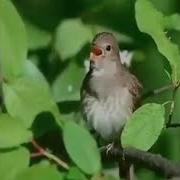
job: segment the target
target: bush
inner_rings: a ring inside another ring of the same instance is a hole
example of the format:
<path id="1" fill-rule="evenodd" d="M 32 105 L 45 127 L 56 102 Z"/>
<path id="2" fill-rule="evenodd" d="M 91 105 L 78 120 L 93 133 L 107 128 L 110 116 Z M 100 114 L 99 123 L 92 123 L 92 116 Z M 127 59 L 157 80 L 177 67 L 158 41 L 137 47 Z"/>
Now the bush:
<path id="1" fill-rule="evenodd" d="M 180 161 L 179 121 L 180 95 L 179 85 L 180 81 L 180 53 L 179 49 L 180 41 L 180 18 L 178 6 L 178 0 L 153 1 L 147 0 L 125 1 L 121 0 L 104 1 L 82 1 L 78 0 L 71 2 L 54 0 L 38 1 L 29 0 L 25 1 L 15 1 L 0 0 L 0 73 L 1 89 L 0 94 L 1 98 L 0 111 L 0 179 L 5 180 L 65 179 L 83 180 L 90 179 L 118 179 L 115 162 L 122 156 L 136 166 L 136 176 L 142 179 L 158 179 L 166 177 L 180 176 L 180 167 L 175 165 L 174 161 Z M 115 149 L 118 153 L 111 152 L 105 159 L 101 157 L 96 140 L 85 127 L 80 112 L 79 94 L 80 88 L 85 72 L 85 63 L 88 56 L 91 41 L 95 34 L 102 31 L 108 31 L 113 33 L 119 42 L 121 50 L 127 50 L 133 54 L 130 70 L 136 75 L 143 85 L 143 105 L 133 113 L 125 127 L 120 138 L 124 149 Z M 163 155 L 164 158 L 155 154 L 156 153 Z M 155 170 L 153 172 L 147 169 Z M 108 173 L 112 169 L 112 173 Z"/>

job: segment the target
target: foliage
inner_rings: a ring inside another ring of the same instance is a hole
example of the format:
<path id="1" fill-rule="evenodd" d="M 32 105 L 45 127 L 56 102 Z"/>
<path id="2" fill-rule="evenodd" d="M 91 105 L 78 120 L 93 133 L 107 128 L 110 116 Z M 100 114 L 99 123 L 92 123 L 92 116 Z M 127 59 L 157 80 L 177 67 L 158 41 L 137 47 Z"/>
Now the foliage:
<path id="1" fill-rule="evenodd" d="M 0 0 L 0 80 L 1 86 L 0 95 L 3 100 L 0 104 L 0 179 L 8 180 L 63 179 L 76 180 L 97 179 L 117 179 L 114 175 L 116 171 L 112 162 L 104 162 L 101 158 L 97 143 L 84 124 L 80 115 L 79 98 L 80 87 L 85 73 L 84 61 L 88 58 L 89 43 L 97 32 L 106 31 L 113 32 L 117 38 L 121 49 L 127 49 L 133 52 L 132 70 L 143 84 L 144 89 L 142 93 L 171 84 L 173 88 L 156 96 L 151 96 L 143 100 L 143 105 L 135 111 L 129 119 L 122 133 L 121 140 L 123 147 L 135 147 L 145 151 L 151 149 L 171 159 L 179 160 L 180 143 L 178 138 L 179 134 L 178 129 L 170 133 L 165 126 L 170 111 L 173 122 L 179 122 L 180 92 L 178 87 L 180 80 L 180 45 L 179 23 L 180 17 L 179 12 L 175 9 L 179 2 L 175 0 L 165 0 L 157 1 L 149 0 L 125 1 L 121 0 L 103 1 L 73 1 L 70 7 L 66 0 L 30 1 L 20 1 Z M 142 169 L 136 174 L 143 179 L 160 179 L 154 174 L 144 174 Z M 113 177 L 107 173 L 108 168 L 113 168 Z M 36 157 L 35 151 L 39 152 L 43 157 Z M 35 137 L 40 143 L 42 147 L 34 142 Z M 168 106 L 168 102 L 172 102 L 173 107 Z M 46 157 L 46 162 L 42 159 Z"/>
<path id="2" fill-rule="evenodd" d="M 61 101 L 65 101 L 70 100 L 70 101 L 75 100 L 79 100 L 80 98 L 80 96 L 79 89 L 82 82 L 82 79 L 84 75 L 84 69 L 79 67 L 76 63 L 73 62 L 73 59 L 72 61 L 68 66 L 65 71 L 64 71 L 58 76 L 57 77 L 53 83 L 52 88 L 53 93 L 55 98 L 57 102 Z M 72 78 L 69 78 L 70 77 Z M 62 93 L 59 93 L 60 92 Z"/>
<path id="3" fill-rule="evenodd" d="M 180 53 L 177 45 L 173 44 L 166 36 L 165 28 L 176 28 L 177 20 L 180 16 L 175 15 L 170 18 L 164 17 L 162 13 L 156 10 L 150 2 L 146 0 L 138 0 L 136 3 L 136 18 L 138 26 L 142 32 L 146 32 L 146 33 L 150 34 L 155 41 L 159 50 L 168 60 L 171 65 L 172 71 L 172 78 L 174 83 L 178 83 L 180 78 L 180 73 L 179 71 L 180 67 L 180 63 L 179 59 Z M 170 21 L 172 24 L 172 19 L 174 19 L 175 23 L 174 22 L 174 27 L 169 25 L 171 24 L 167 22 Z M 144 11 L 148 12 L 143 16 L 142 15 Z M 148 26 L 150 22 L 151 26 Z"/>
<path id="4" fill-rule="evenodd" d="M 17 175 L 15 179 L 17 180 L 21 180 L 25 179 L 30 180 L 49 180 L 47 179 L 59 180 L 63 179 L 63 175 L 56 170 L 56 168 L 48 164 L 40 163 L 42 164 L 38 164 L 26 169 Z"/>
<path id="5" fill-rule="evenodd" d="M 22 71 L 23 63 L 26 58 L 27 54 L 27 43 L 25 30 L 24 25 L 21 21 L 21 20 L 15 8 L 11 3 L 10 1 L 5 1 L 7 2 L 2 2 L 0 5 L 0 11 L 1 9 L 0 16 L 0 20 L 1 24 L 0 28 L 0 39 L 1 43 L 0 48 L 1 68 L 3 75 L 7 80 L 11 80 L 12 79 L 16 76 L 16 77 L 20 75 Z"/>
<path id="6" fill-rule="evenodd" d="M 130 146 L 135 147 L 139 149 L 147 151 L 157 140 L 161 132 L 164 125 L 164 107 L 161 105 L 153 103 L 149 103 L 142 106 L 133 113 L 126 124 L 122 133 L 121 140 L 122 144 L 125 148 Z M 136 137 L 136 138 L 133 137 L 137 136 Z"/>
<path id="7" fill-rule="evenodd" d="M 19 173 L 23 171 L 28 167 L 30 160 L 30 154 L 28 150 L 22 147 L 19 147 L 19 148 L 9 151 L 5 152 L 0 154 L 0 178 L 4 180 L 7 180 L 14 179 L 15 176 Z M 15 167 L 15 162 L 19 162 L 16 165 Z"/>
<path id="8" fill-rule="evenodd" d="M 93 36 L 92 33 L 92 31 L 82 23 L 80 19 L 69 19 L 62 22 L 61 23 L 58 27 L 57 29 L 56 38 L 55 49 L 56 47 L 57 51 L 62 59 L 66 59 L 71 57 L 75 55 L 81 50 L 83 46 L 91 40 Z"/>
<path id="9" fill-rule="evenodd" d="M 3 112 L 0 116 L 0 125 L 1 129 L 0 134 L 1 137 L 0 138 L 1 145 L 0 146 L 2 148 L 10 148 L 18 146 L 23 143 L 28 142 L 29 142 L 32 137 L 32 133 L 27 129 L 25 127 L 22 122 L 18 119 L 14 119 L 7 114 L 3 114 Z"/>

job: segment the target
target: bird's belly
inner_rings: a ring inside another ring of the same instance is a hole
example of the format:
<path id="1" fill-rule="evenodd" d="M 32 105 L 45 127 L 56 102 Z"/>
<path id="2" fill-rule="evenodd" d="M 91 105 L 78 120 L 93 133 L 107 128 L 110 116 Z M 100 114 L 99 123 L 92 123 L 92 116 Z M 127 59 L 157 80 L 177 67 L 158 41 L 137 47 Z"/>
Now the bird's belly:
<path id="1" fill-rule="evenodd" d="M 85 98 L 84 100 L 86 104 L 84 108 L 83 112 L 87 121 L 88 125 L 97 131 L 104 139 L 109 140 L 115 137 L 122 129 L 128 117 L 132 112 L 132 99 L 130 94 L 124 94 L 120 99 L 118 95 L 114 97 L 110 96 L 107 99 L 99 100 L 91 96 Z"/>

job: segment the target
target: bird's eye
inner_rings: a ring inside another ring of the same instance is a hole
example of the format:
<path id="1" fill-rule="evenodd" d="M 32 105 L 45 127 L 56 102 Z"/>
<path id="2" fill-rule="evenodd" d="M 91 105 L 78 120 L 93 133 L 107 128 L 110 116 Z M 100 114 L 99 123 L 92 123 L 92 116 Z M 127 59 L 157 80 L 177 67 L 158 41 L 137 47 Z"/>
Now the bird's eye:
<path id="1" fill-rule="evenodd" d="M 107 51 L 110 51 L 111 50 L 111 46 L 109 45 L 107 45 L 106 48 Z"/>

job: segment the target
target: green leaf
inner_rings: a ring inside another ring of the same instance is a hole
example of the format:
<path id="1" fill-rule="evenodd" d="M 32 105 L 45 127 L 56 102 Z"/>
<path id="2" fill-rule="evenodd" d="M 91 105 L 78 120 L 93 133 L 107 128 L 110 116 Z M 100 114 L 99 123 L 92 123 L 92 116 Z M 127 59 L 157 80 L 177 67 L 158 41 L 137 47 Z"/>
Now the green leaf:
<path id="1" fill-rule="evenodd" d="M 32 50 L 35 50 L 39 48 L 47 47 L 49 44 L 51 40 L 51 34 L 48 32 L 44 30 L 43 30 L 36 26 L 26 21 L 25 20 L 25 24 L 28 40 L 28 48 Z"/>
<path id="2" fill-rule="evenodd" d="M 18 174 L 14 180 L 51 180 L 49 179 L 56 180 L 62 180 L 63 178 L 63 176 L 59 173 L 61 172 L 58 172 L 56 168 L 50 165 L 42 164 L 38 164 L 36 165 L 35 165 L 29 168 Z"/>
<path id="3" fill-rule="evenodd" d="M 103 175 L 96 175 L 91 178 L 91 180 L 120 180 L 120 177 L 118 177 L 118 178 L 111 175 L 107 175 L 109 174 L 106 175 L 104 172 Z M 117 174 L 117 171 L 114 173 Z M 109 173 L 111 174 L 111 172 Z"/>
<path id="4" fill-rule="evenodd" d="M 174 97 L 175 100 L 174 109 L 172 117 L 172 122 L 173 120 L 172 124 L 174 122 L 179 123 L 180 121 L 180 117 L 179 119 L 180 115 L 180 110 L 179 112 L 180 108 L 180 88 L 178 88 L 175 94 L 175 99 Z"/>
<path id="5" fill-rule="evenodd" d="M 44 76 L 36 66 L 36 65 L 29 60 L 26 60 L 24 64 L 24 66 L 22 76 L 25 77 L 29 78 L 33 81 L 41 81 L 42 84 L 43 82 L 43 87 L 47 89 L 50 89 L 49 85 L 47 81 Z"/>
<path id="6" fill-rule="evenodd" d="M 66 177 L 66 180 L 87 180 L 86 176 L 76 167 L 72 167 L 72 169 L 71 167 Z"/>
<path id="7" fill-rule="evenodd" d="M 41 87 L 45 89 L 47 89 L 48 92 L 49 90 L 49 95 L 51 98 L 51 99 L 54 103 L 55 104 L 53 97 L 51 94 L 51 90 L 47 81 L 44 76 L 36 66 L 36 65 L 32 63 L 32 62 L 28 60 L 28 61 L 25 62 L 24 67 L 23 76 L 29 78 L 31 78 L 31 81 L 40 81 L 41 83 Z M 60 115 L 57 105 L 55 105 L 53 109 L 50 111 L 53 115 L 55 118 L 55 119 L 60 126 L 61 126 L 61 122 L 60 122 L 62 118 L 61 119 Z"/>
<path id="8" fill-rule="evenodd" d="M 26 58 L 27 52 L 26 35 L 24 26 L 22 21 L 11 1 L 7 0 L 0 0 L 0 52 L 0 62 L 1 68 L 3 75 L 6 79 L 12 78 L 21 74 L 24 61 Z"/>
<path id="9" fill-rule="evenodd" d="M 93 37 L 93 35 L 90 29 L 84 24 L 82 22 L 80 19 L 69 19 L 65 20 L 58 26 L 56 34 L 55 48 L 59 54 L 62 59 L 66 59 L 71 57 L 77 54 L 86 43 L 90 42 Z"/>
<path id="10" fill-rule="evenodd" d="M 21 147 L 21 148 L 5 152 L 0 152 L 0 179 L 3 180 L 13 180 L 16 175 L 20 172 L 27 168 L 29 164 L 30 159 L 30 155 L 27 149 Z"/>
<path id="11" fill-rule="evenodd" d="M 128 43 L 130 44 L 134 42 L 133 38 L 127 35 L 122 33 L 121 31 L 121 33 L 105 26 L 95 25 L 89 25 L 87 26 L 93 30 L 93 34 L 94 36 L 99 33 L 104 32 L 109 32 L 113 34 L 116 38 L 119 43 Z"/>
<path id="12" fill-rule="evenodd" d="M 171 42 L 166 36 L 166 35 L 165 31 L 166 27 L 165 19 L 162 13 L 156 10 L 151 2 L 147 0 L 137 0 L 135 6 L 136 18 L 137 24 L 140 30 L 141 31 L 146 33 L 150 35 L 154 40 L 160 53 L 164 55 L 166 57 L 170 64 L 172 69 L 172 78 L 175 85 L 179 80 L 180 82 L 180 63 L 179 59 L 180 57 L 180 53 L 177 45 Z"/>
<path id="13" fill-rule="evenodd" d="M 61 101 L 74 100 L 79 100 L 80 98 L 80 89 L 81 85 L 83 76 L 84 78 L 85 71 L 84 69 L 78 66 L 75 62 L 71 62 L 68 66 L 57 78 L 54 82 L 52 86 L 52 90 L 54 95 L 54 97 L 57 102 Z"/>
<path id="14" fill-rule="evenodd" d="M 47 86 L 45 86 L 45 83 L 39 79 L 27 78 L 19 78 L 9 84 L 4 83 L 3 86 L 4 97 L 5 103 L 7 110 L 11 115 L 11 116 L 16 117 L 20 119 L 24 122 L 25 126 L 29 128 L 32 124 L 32 123 L 35 118 L 39 113 L 47 111 L 52 113 L 58 121 L 59 117 L 59 112 L 57 106 L 54 101 Z"/>
<path id="15" fill-rule="evenodd" d="M 0 114 L 0 148 L 12 148 L 10 147 L 18 146 L 23 143 L 28 142 L 29 142 L 32 137 L 32 133 L 24 127 L 24 126 L 20 120 L 14 119 L 7 114 Z"/>
<path id="16" fill-rule="evenodd" d="M 121 137 L 121 142 L 124 148 L 125 147 L 134 147 L 146 151 L 151 148 L 158 138 L 163 128 L 165 119 L 164 116 L 165 111 L 163 106 L 159 104 L 151 103 L 144 105 L 135 111 L 128 120 L 123 130 Z"/>
<path id="17" fill-rule="evenodd" d="M 165 20 L 166 27 L 169 29 L 174 29 L 179 31 L 180 29 L 180 22 L 179 24 L 180 20 L 180 14 L 172 14 L 172 15 L 165 17 L 164 21 Z"/>
<path id="18" fill-rule="evenodd" d="M 81 170 L 88 174 L 94 174 L 100 171 L 101 169 L 100 153 L 99 153 L 96 142 L 87 130 L 83 127 L 73 122 L 69 121 L 70 122 L 66 122 L 63 128 L 63 138 L 66 150 L 71 158 Z"/>
<path id="19" fill-rule="evenodd" d="M 107 175 L 102 179 L 105 180 L 120 180 L 120 177 L 118 178 L 111 175 Z"/>

